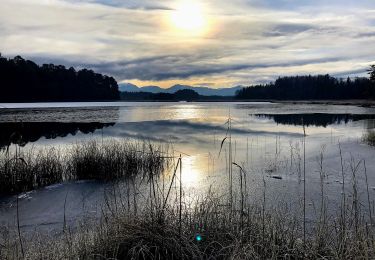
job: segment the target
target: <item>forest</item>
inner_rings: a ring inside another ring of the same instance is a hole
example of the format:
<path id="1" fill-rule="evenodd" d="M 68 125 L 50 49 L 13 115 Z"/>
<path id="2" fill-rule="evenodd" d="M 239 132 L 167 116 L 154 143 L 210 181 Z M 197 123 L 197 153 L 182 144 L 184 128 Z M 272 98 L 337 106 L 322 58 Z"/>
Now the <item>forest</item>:
<path id="1" fill-rule="evenodd" d="M 76 71 L 73 67 L 67 68 L 61 65 L 48 64 L 38 65 L 32 61 L 26 60 L 19 56 L 17 56 L 12 59 L 8 59 L 0 55 L 0 102 L 29 102 L 52 101 L 88 101 L 111 100 L 115 100 L 119 99 L 119 94 L 118 85 L 115 79 L 111 77 L 97 73 L 91 70 L 84 69 Z"/>
<path id="2" fill-rule="evenodd" d="M 236 93 L 236 99 L 263 99 L 286 100 L 317 100 L 362 99 L 371 99 L 375 98 L 375 85 L 372 79 L 373 75 L 373 72 L 370 73 L 370 79 L 366 78 L 357 78 L 353 79 L 349 78 L 345 79 L 338 79 L 329 75 L 305 76 L 298 76 L 280 77 L 273 83 L 262 85 L 249 86 L 240 90 Z"/>
<path id="3" fill-rule="evenodd" d="M 192 90 L 183 89 L 172 94 L 166 93 L 133 92 L 119 92 L 118 85 L 114 78 L 86 69 L 77 70 L 72 67 L 68 68 L 62 65 L 44 64 L 40 66 L 32 61 L 23 59 L 20 55 L 10 59 L 2 57 L 0 52 L 0 102 L 82 101 L 123 100 L 141 101 L 145 100 L 152 101 L 190 101 L 199 100 L 203 101 L 232 100 L 232 97 L 202 96 Z M 240 100 L 253 99 L 282 100 L 334 100 L 357 99 L 375 99 L 375 65 L 369 68 L 370 78 L 338 79 L 329 75 L 316 75 L 279 77 L 275 82 L 246 87 L 238 91 L 234 99 Z"/>
<path id="4" fill-rule="evenodd" d="M 172 93 L 166 93 L 136 92 L 121 92 L 120 96 L 122 100 L 131 101 L 231 101 L 234 97 L 226 96 L 207 96 L 199 95 L 196 91 L 189 89 L 182 89 Z"/>

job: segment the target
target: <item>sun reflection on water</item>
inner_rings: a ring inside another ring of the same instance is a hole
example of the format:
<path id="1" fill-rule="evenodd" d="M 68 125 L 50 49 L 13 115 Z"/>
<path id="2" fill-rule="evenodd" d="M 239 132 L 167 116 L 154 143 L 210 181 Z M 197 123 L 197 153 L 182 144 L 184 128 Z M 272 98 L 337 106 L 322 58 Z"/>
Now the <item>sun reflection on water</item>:
<path id="1" fill-rule="evenodd" d="M 201 181 L 203 177 L 202 167 L 199 167 L 199 162 L 197 156 L 187 156 L 182 158 L 182 183 L 184 188 L 193 188 L 198 186 L 198 185 Z"/>
<path id="2" fill-rule="evenodd" d="M 174 119 L 186 119 L 199 118 L 202 116 L 200 112 L 199 107 L 196 105 L 188 104 L 190 105 L 179 105 L 175 111 L 174 112 Z"/>

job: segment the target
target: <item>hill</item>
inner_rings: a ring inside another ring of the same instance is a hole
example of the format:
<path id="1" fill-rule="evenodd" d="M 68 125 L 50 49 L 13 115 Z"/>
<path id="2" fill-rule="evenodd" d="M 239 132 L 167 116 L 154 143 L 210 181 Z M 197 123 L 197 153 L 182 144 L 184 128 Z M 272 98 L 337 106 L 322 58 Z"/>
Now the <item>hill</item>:
<path id="1" fill-rule="evenodd" d="M 172 94 L 180 90 L 186 89 L 193 90 L 200 95 L 205 96 L 234 96 L 238 90 L 242 89 L 242 86 L 238 86 L 229 88 L 219 88 L 217 89 L 205 87 L 199 87 L 186 85 L 182 85 L 178 84 L 165 89 L 157 86 L 153 86 L 137 87 L 136 85 L 128 83 L 124 83 L 119 85 L 120 87 L 120 91 L 125 92 L 138 92 L 161 93 L 167 93 Z"/>
<path id="2" fill-rule="evenodd" d="M 177 101 L 229 101 L 235 98 L 232 96 L 209 96 L 199 95 L 196 91 L 189 89 L 181 89 L 173 93 L 169 93 L 161 92 L 157 93 L 145 92 L 120 92 L 120 96 L 122 100 L 133 101 L 166 101 L 170 102 Z"/>

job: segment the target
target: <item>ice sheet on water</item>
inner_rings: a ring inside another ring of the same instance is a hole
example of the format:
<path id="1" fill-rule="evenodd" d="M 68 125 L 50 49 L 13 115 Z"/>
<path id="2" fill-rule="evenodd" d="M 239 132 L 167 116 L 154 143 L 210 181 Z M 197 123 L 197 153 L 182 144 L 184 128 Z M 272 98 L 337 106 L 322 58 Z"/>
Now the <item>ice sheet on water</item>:
<path id="1" fill-rule="evenodd" d="M 18 195 L 18 199 L 32 199 L 32 198 L 31 194 L 35 192 L 36 191 L 28 191 L 30 192 L 25 192 Z"/>
<path id="2" fill-rule="evenodd" d="M 283 120 L 261 120 L 254 114 L 263 114 L 267 115 L 301 113 L 375 114 L 375 109 L 346 106 L 236 103 L 139 103 L 125 104 L 115 102 L 98 107 L 98 103 L 53 104 L 7 105 L 8 109 L 0 109 L 0 121 L 8 124 L 18 118 L 25 122 L 116 122 L 113 126 L 93 131 L 87 130 L 75 135 L 57 135 L 55 131 L 44 139 L 33 139 L 35 144 L 44 145 L 64 145 L 79 141 L 85 137 L 138 138 L 143 135 L 146 140 L 171 141 L 176 149 L 188 154 L 191 166 L 184 162 L 183 171 L 188 172 L 186 181 L 198 191 L 207 189 L 212 183 L 218 187 L 226 187 L 225 164 L 225 150 L 218 159 L 219 148 L 221 141 L 226 134 L 228 128 L 223 124 L 227 121 L 229 108 L 233 123 L 231 130 L 236 162 L 246 164 L 244 168 L 250 172 L 248 185 L 253 199 L 262 191 L 257 187 L 263 184 L 263 174 L 280 176 L 282 180 L 273 177 L 266 178 L 267 188 L 276 197 L 298 200 L 301 189 L 302 177 L 298 175 L 298 166 L 302 161 L 302 127 L 298 124 L 299 118 L 292 120 L 292 124 L 282 124 Z M 307 128 L 306 149 L 306 167 L 307 193 L 309 200 L 315 201 L 320 191 L 320 182 L 317 157 L 323 145 L 327 146 L 324 153 L 324 169 L 328 174 L 329 187 L 324 192 L 332 205 L 339 205 L 338 201 L 342 189 L 341 180 L 341 169 L 338 145 L 339 140 L 345 161 L 346 176 L 349 178 L 350 161 L 352 154 L 357 160 L 364 159 L 368 168 L 369 187 L 371 196 L 375 195 L 375 162 L 373 158 L 375 149 L 360 142 L 362 133 L 375 127 L 373 118 L 356 121 L 350 120 L 349 124 L 331 124 L 334 120 L 328 120 L 328 127 L 322 127 L 313 124 Z M 80 181 L 50 186 L 32 193 L 32 200 L 21 199 L 19 204 L 21 224 L 31 228 L 40 224 L 56 223 L 60 228 L 64 219 L 63 212 L 65 197 L 67 202 L 66 216 L 72 221 L 83 218 L 88 212 L 94 216 L 103 201 L 104 183 Z M 13 206 L 0 206 L 0 223 L 13 222 L 15 214 L 15 195 L 9 201 Z M 359 187 L 364 188 L 363 174 L 359 174 Z M 21 198 L 27 198 L 26 194 L 21 194 Z M 4 127 L 0 131 L 4 135 Z M 36 127 L 27 129 L 33 129 L 35 134 Z M 264 172 L 268 168 L 271 172 Z M 57 129 L 62 129 L 60 124 Z"/>
<path id="3" fill-rule="evenodd" d="M 0 103 L 0 108 L 9 108 L 7 109 L 16 108 L 62 108 L 81 107 L 110 107 L 121 106 L 125 106 L 128 104 L 124 102 L 44 102 L 42 103 Z"/>
<path id="4" fill-rule="evenodd" d="M 50 190 L 58 188 L 64 185 L 65 184 L 59 183 L 61 184 L 56 184 L 50 185 L 45 187 L 45 189 Z"/>

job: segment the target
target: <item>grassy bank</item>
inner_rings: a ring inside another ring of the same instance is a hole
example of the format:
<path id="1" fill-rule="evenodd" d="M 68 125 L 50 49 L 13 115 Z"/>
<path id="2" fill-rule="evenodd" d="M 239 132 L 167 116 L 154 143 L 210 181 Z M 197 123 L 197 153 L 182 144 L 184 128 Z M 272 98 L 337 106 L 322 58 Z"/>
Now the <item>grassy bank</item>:
<path id="1" fill-rule="evenodd" d="M 303 223 L 299 217 L 289 213 L 287 207 L 281 207 L 265 210 L 263 206 L 246 205 L 242 212 L 238 209 L 228 210 L 222 200 L 212 194 L 199 199 L 193 207 L 183 203 L 181 210 L 177 204 L 173 206 L 148 208 L 139 213 L 117 210 L 114 204 L 98 224 L 84 223 L 78 230 L 72 231 L 66 229 L 58 239 L 54 237 L 36 236 L 28 242 L 24 239 L 22 249 L 16 233 L 6 233 L 0 255 L 4 259 L 373 259 L 375 255 L 372 227 L 365 221 L 362 214 L 357 217 L 350 213 L 317 221 L 304 242 L 303 235 Z"/>
<path id="2" fill-rule="evenodd" d="M 161 173 L 168 162 L 168 157 L 163 148 L 155 145 L 143 142 L 142 143 L 122 141 L 110 140 L 105 142 L 97 141 L 90 141 L 77 143 L 63 150 L 55 147 L 38 149 L 32 148 L 27 150 L 16 147 L 13 149 L 5 149 L 0 151 L 0 195 L 17 193 L 28 191 L 49 185 L 66 181 L 73 180 L 91 179 L 108 181 L 121 179 L 138 175 L 142 175 L 157 174 Z"/>

